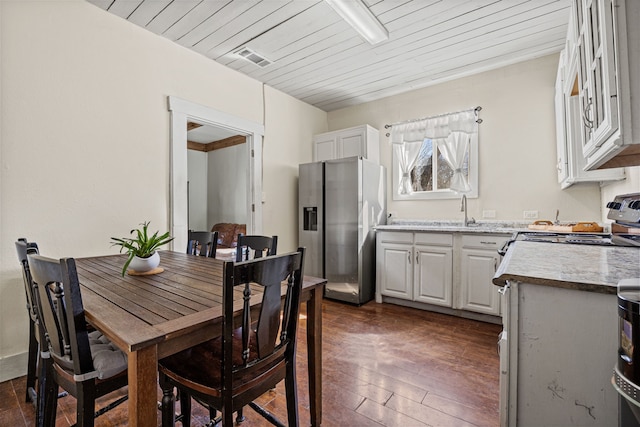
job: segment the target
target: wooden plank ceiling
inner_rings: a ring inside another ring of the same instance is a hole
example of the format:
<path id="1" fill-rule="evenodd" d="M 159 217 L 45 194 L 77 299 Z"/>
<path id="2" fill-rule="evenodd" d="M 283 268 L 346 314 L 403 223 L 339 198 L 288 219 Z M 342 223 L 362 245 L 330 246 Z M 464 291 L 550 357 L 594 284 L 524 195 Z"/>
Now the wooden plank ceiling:
<path id="1" fill-rule="evenodd" d="M 388 30 L 390 39 L 374 46 L 368 44 L 322 0 L 87 0 L 99 7 L 229 67 L 326 111 L 338 109 L 560 51 L 565 43 L 571 0 L 363 0 Z M 270 65 L 260 67 L 234 52 L 246 47 L 270 61 Z"/>

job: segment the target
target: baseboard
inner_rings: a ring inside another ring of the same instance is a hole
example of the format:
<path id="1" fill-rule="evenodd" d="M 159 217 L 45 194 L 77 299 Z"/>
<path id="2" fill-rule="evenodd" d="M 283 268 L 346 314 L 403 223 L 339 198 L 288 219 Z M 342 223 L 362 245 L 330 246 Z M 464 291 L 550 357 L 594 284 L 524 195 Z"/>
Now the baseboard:
<path id="1" fill-rule="evenodd" d="M 0 382 L 2 382 L 26 375 L 28 360 L 28 352 L 25 352 L 3 357 L 0 358 Z"/>
<path id="2" fill-rule="evenodd" d="M 438 306 L 430 304 L 406 300 L 386 296 L 382 296 L 382 302 L 405 306 L 408 307 L 445 314 L 457 316 L 479 321 L 496 324 L 502 324 L 502 317 L 490 315 L 463 310 Z"/>

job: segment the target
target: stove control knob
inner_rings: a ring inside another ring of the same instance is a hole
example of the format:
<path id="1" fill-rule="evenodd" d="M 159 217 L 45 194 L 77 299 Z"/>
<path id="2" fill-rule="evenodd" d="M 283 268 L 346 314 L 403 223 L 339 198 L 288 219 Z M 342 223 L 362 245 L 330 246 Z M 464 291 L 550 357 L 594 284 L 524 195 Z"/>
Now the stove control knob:
<path id="1" fill-rule="evenodd" d="M 631 209 L 636 210 L 640 210 L 640 200 L 633 200 L 635 201 L 630 202 L 629 207 Z"/>
<path id="2" fill-rule="evenodd" d="M 606 207 L 613 210 L 618 210 L 621 208 L 622 204 L 618 202 L 611 202 L 607 203 Z"/>

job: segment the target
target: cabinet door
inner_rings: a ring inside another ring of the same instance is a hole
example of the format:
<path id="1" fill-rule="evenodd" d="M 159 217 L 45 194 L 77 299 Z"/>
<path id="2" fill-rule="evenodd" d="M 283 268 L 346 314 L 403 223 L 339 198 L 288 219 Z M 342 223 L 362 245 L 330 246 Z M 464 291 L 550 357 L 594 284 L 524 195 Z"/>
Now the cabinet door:
<path id="1" fill-rule="evenodd" d="M 421 302 L 450 307 L 452 306 L 452 248 L 448 247 L 433 247 L 416 245 L 414 249 L 415 256 L 414 273 L 414 300 Z"/>
<path id="2" fill-rule="evenodd" d="M 612 0 L 585 0 L 584 4 L 581 37 L 579 48 L 581 75 L 581 97 L 585 130 L 585 136 L 583 149 L 585 157 L 592 155 L 611 135 L 619 129 L 619 114 L 618 110 L 614 47 L 614 28 Z"/>
<path id="3" fill-rule="evenodd" d="M 343 158 L 357 156 L 367 158 L 366 147 L 366 141 L 365 128 L 361 126 L 361 128 L 345 130 L 338 135 L 338 158 Z"/>
<path id="4" fill-rule="evenodd" d="M 555 104 L 556 134 L 557 160 L 556 166 L 559 184 L 564 182 L 568 177 L 567 137 L 566 132 L 567 124 L 565 119 L 566 105 L 566 101 L 564 89 L 564 68 L 562 63 L 564 60 L 564 52 L 561 56 L 556 79 L 555 92 Z"/>
<path id="5" fill-rule="evenodd" d="M 500 315 L 498 287 L 493 284 L 492 280 L 500 261 L 499 256 L 495 250 L 470 249 L 462 248 L 462 271 L 460 295 L 460 308 L 481 313 L 495 315 Z"/>
<path id="6" fill-rule="evenodd" d="M 405 299 L 413 299 L 412 272 L 412 246 L 408 244 L 383 243 L 379 245 L 378 256 L 382 258 L 376 262 L 382 267 L 378 274 L 380 294 Z"/>
<path id="7" fill-rule="evenodd" d="M 314 137 L 314 147 L 313 158 L 315 162 L 321 161 L 332 160 L 338 158 L 337 139 L 336 135 L 327 134 L 329 135 L 322 135 Z"/>

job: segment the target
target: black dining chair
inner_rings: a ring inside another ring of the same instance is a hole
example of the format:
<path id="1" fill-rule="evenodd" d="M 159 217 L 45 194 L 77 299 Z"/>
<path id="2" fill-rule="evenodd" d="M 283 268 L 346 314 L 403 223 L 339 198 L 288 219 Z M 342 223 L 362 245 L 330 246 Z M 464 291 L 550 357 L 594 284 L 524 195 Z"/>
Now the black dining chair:
<path id="1" fill-rule="evenodd" d="M 44 396 L 43 423 L 46 427 L 55 426 L 57 409 L 58 387 L 62 388 L 77 399 L 76 408 L 76 426 L 93 427 L 95 418 L 126 400 L 127 395 L 118 399 L 95 413 L 95 399 L 127 385 L 127 358 L 125 353 L 118 349 L 98 331 L 88 332 L 75 262 L 71 257 L 57 260 L 34 254 L 28 254 L 27 258 L 34 285 L 37 292 L 36 302 L 41 326 L 46 334 L 50 358 L 45 360 L 46 378 L 46 387 L 40 391 Z"/>
<path id="2" fill-rule="evenodd" d="M 191 397 L 214 413 L 217 409 L 222 412 L 222 427 L 233 426 L 233 412 L 241 411 L 244 406 L 248 405 L 274 425 L 283 426 L 282 422 L 254 402 L 259 396 L 272 389 L 281 381 L 285 380 L 288 426 L 299 426 L 295 368 L 296 337 L 303 273 L 304 248 L 299 248 L 297 252 L 281 255 L 263 257 L 240 263 L 225 262 L 223 268 L 223 313 L 222 336 L 163 359 L 159 361 L 160 384 L 163 391 L 162 406 L 162 426 L 169 427 L 175 425 L 175 399 L 172 388 L 177 387 L 180 396 L 181 420 L 183 425 L 190 426 Z M 234 295 L 239 292 L 243 292 L 243 303 L 240 313 L 234 309 Z M 252 319 L 251 299 L 260 298 L 259 313 L 256 319 Z M 283 305 L 281 299 L 283 282 L 286 282 L 286 293 Z"/>
<path id="3" fill-rule="evenodd" d="M 263 256 L 277 255 L 277 236 L 267 237 L 269 236 L 251 235 L 247 235 L 239 234 L 237 239 L 236 258 L 236 262 L 244 261 L 250 259 L 259 258 Z"/>
<path id="4" fill-rule="evenodd" d="M 215 258 L 217 249 L 218 237 L 218 231 L 211 232 L 207 231 L 195 231 L 189 230 L 187 252 L 187 254 L 205 256 Z"/>
<path id="5" fill-rule="evenodd" d="M 38 254 L 38 245 L 34 242 L 29 242 L 24 238 L 19 238 L 15 243 L 18 258 L 22 268 L 23 280 L 26 297 L 27 309 L 29 316 L 29 342 L 25 401 L 34 403 L 36 419 L 36 425 L 42 426 L 42 417 L 44 405 L 43 394 L 38 392 L 46 386 L 45 365 L 41 359 L 48 357 L 48 352 L 40 345 L 47 342 L 43 330 L 39 324 L 39 318 L 35 301 L 36 297 L 31 274 L 28 263 L 27 254 Z"/>

